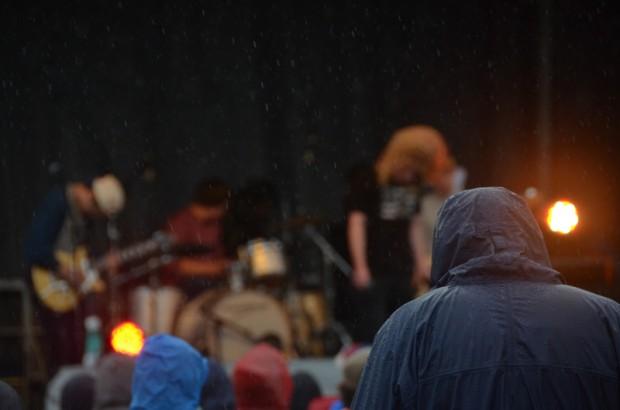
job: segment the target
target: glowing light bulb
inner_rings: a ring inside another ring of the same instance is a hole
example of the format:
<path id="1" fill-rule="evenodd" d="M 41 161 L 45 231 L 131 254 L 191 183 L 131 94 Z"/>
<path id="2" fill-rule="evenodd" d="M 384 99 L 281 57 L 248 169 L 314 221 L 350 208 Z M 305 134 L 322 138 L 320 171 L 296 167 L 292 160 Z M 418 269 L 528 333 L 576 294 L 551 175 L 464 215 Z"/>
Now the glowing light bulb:
<path id="1" fill-rule="evenodd" d="M 556 201 L 549 209 L 547 215 L 547 223 L 550 230 L 557 233 L 564 234 L 569 234 L 575 229 L 579 221 L 579 217 L 575 205 L 567 201 Z"/>
<path id="2" fill-rule="evenodd" d="M 131 356 L 137 356 L 140 352 L 144 344 L 144 333 L 138 326 L 131 322 L 122 322 L 113 329 L 111 335 L 111 343 L 112 347 L 115 352 Z"/>

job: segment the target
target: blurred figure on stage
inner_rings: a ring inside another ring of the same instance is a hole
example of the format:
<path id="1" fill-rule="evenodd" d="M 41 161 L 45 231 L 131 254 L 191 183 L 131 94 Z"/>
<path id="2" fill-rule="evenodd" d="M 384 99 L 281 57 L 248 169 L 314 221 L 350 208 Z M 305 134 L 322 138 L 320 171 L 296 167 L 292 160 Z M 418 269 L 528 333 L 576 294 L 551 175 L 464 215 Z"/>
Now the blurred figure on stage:
<path id="1" fill-rule="evenodd" d="M 225 219 L 228 211 L 231 194 L 230 188 L 221 180 L 214 178 L 205 178 L 197 185 L 190 203 L 184 208 L 169 218 L 165 228 L 175 239 L 177 245 L 189 248 L 189 254 L 181 257 L 169 268 L 174 274 L 174 284 L 179 286 L 186 296 L 190 298 L 196 296 L 203 291 L 218 285 L 226 280 L 231 261 L 225 245 L 224 229 Z"/>
<path id="2" fill-rule="evenodd" d="M 27 280 L 35 289 L 35 299 L 40 322 L 45 332 L 49 374 L 53 375 L 61 365 L 79 363 L 82 358 L 85 333 L 84 326 L 85 317 L 90 314 L 102 314 L 99 303 L 93 295 L 95 289 L 83 289 L 85 275 L 80 258 L 84 249 L 91 255 L 101 250 L 103 240 L 101 222 L 118 214 L 124 206 L 125 197 L 123 188 L 117 178 L 110 174 L 106 174 L 69 183 L 51 190 L 45 199 L 34 213 L 33 219 L 25 241 L 25 254 L 28 276 Z M 61 287 L 48 286 L 50 292 L 37 290 L 34 271 L 40 272 L 39 279 L 52 281 L 63 280 Z M 106 261 L 106 268 L 113 271 L 118 264 L 114 254 L 110 253 Z M 81 290 L 88 296 L 80 300 L 75 297 L 76 290 Z M 73 294 L 51 291 L 65 287 Z"/>
<path id="3" fill-rule="evenodd" d="M 253 239 L 260 238 L 269 238 L 275 235 L 282 222 L 278 220 L 279 212 L 279 198 L 275 185 L 266 179 L 254 179 L 247 182 L 233 197 L 231 204 L 231 215 L 234 221 L 234 234 L 231 240 L 235 246 L 242 245 Z"/>
<path id="4" fill-rule="evenodd" d="M 184 300 L 190 299 L 209 289 L 220 286 L 226 282 L 231 259 L 225 243 L 224 232 L 225 220 L 228 210 L 231 192 L 228 186 L 218 178 L 205 178 L 199 182 L 188 205 L 168 218 L 164 230 L 172 235 L 180 257 L 165 268 L 157 285 L 139 286 L 132 295 L 132 317 L 149 335 L 161 332 L 172 333 L 177 310 Z"/>
<path id="5" fill-rule="evenodd" d="M 420 296 L 429 290 L 431 259 L 432 261 L 432 244 L 434 227 L 437 219 L 438 211 L 449 196 L 464 189 L 467 175 L 465 169 L 457 165 L 453 158 L 449 157 L 442 168 L 439 170 L 437 178 L 432 184 L 427 184 L 426 191 L 420 200 L 419 213 L 414 216 L 414 236 L 416 267 L 415 282 L 416 296 Z"/>
<path id="6" fill-rule="evenodd" d="M 435 183 L 447 161 L 448 151 L 442 135 L 434 128 L 418 125 L 400 129 L 392 137 L 372 168 L 359 166 L 350 175 L 349 188 L 345 201 L 347 216 L 347 241 L 353 269 L 353 285 L 360 292 L 358 304 L 360 321 L 353 328 L 354 337 L 360 341 L 371 342 L 376 331 L 393 311 L 412 297 L 416 268 L 414 234 L 414 216 L 419 212 L 420 200 L 425 185 Z"/>

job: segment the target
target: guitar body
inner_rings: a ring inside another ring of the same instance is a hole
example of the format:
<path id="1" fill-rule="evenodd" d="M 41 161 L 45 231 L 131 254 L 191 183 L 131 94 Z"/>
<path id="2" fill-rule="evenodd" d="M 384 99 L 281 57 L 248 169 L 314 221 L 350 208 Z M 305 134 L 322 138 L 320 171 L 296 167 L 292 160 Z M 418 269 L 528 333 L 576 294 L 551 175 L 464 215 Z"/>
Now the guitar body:
<path id="1" fill-rule="evenodd" d="M 35 293 L 43 305 L 47 308 L 58 313 L 65 313 L 75 309 L 83 295 L 80 293 L 65 280 L 60 278 L 51 270 L 37 266 L 34 266 L 31 270 L 31 277 Z M 60 267 L 75 271 L 79 271 L 84 267 L 88 257 L 85 247 L 78 247 L 73 253 L 61 251 L 56 252 L 55 257 Z M 105 283 L 99 278 L 92 287 L 91 292 L 101 292 L 105 290 Z"/>
<path id="2" fill-rule="evenodd" d="M 35 265 L 31 270 L 31 276 L 35 294 L 44 306 L 53 311 L 59 313 L 68 312 L 76 308 L 81 298 L 90 293 L 100 293 L 106 290 L 106 285 L 99 276 L 99 270 L 108 270 L 106 259 L 103 258 L 90 264 L 85 246 L 80 246 L 73 252 L 56 251 L 55 256 L 60 268 L 64 268 L 69 271 L 84 272 L 84 276 L 78 289 L 60 277 L 54 271 Z M 150 239 L 119 251 L 117 257 L 121 264 L 127 262 L 149 256 L 157 252 L 169 252 L 174 242 L 174 238 L 168 235 L 157 232 Z"/>

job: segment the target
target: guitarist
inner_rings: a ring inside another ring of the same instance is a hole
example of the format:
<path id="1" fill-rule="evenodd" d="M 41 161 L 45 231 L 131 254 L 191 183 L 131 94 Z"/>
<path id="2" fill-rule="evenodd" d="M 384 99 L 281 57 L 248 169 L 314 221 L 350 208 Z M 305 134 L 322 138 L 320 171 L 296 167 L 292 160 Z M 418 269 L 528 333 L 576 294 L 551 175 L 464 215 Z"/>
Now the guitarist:
<path id="1" fill-rule="evenodd" d="M 53 189 L 35 212 L 25 243 L 25 254 L 28 267 L 38 266 L 48 269 L 60 278 L 66 280 L 73 288 L 78 289 L 84 279 L 84 275 L 79 266 L 68 267 L 60 265 L 56 258 L 56 253 L 60 251 L 72 253 L 80 246 L 92 249 L 95 237 L 95 222 L 108 218 L 118 213 L 123 208 L 125 195 L 121 185 L 115 176 L 108 174 L 85 181 L 70 182 L 66 186 Z M 87 315 L 87 305 L 92 303 L 86 299 L 77 308 L 64 313 L 58 313 L 44 307 L 43 303 L 36 303 L 40 322 L 45 332 L 49 374 L 53 375 L 61 365 L 79 363 L 83 355 L 84 333 L 84 320 Z M 110 253 L 108 266 L 112 267 L 116 264 L 114 255 Z M 28 279 L 32 284 L 30 275 Z"/>

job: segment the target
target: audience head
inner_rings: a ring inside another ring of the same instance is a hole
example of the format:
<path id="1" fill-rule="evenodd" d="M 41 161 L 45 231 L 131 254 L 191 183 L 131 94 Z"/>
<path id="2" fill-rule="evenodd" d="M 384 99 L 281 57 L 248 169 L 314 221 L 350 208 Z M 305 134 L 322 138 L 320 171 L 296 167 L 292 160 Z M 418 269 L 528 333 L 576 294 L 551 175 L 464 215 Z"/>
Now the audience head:
<path id="1" fill-rule="evenodd" d="M 291 405 L 291 410 L 306 410 L 312 400 L 320 396 L 321 394 L 320 388 L 317 382 L 313 376 L 305 372 L 297 372 L 293 377 L 293 391 Z"/>
<path id="2" fill-rule="evenodd" d="M 230 380 L 224 368 L 213 360 L 209 360 L 208 369 L 208 378 L 206 384 L 202 387 L 201 398 L 202 410 L 231 410 L 235 409 L 234 391 Z"/>
<path id="3" fill-rule="evenodd" d="M 238 410 L 288 410 L 290 406 L 293 388 L 292 379 L 288 370 L 286 359 L 278 350 L 266 344 L 259 344 L 247 352 L 237 363 L 235 367 L 233 377 L 236 400 Z"/>
<path id="4" fill-rule="evenodd" d="M 84 372 L 82 372 L 71 377 L 63 387 L 61 393 L 61 403 L 60 408 L 63 410 L 76 410 L 93 409 L 95 391 L 94 390 L 94 386 L 95 382 L 92 374 Z"/>
<path id="5" fill-rule="evenodd" d="M 539 225 L 522 197 L 504 188 L 496 187 L 486 187 L 463 191 L 448 198 L 439 211 L 434 232 L 432 255 L 431 280 L 434 285 L 444 284 L 451 274 L 458 274 L 455 268 L 466 269 L 468 261 L 478 262 L 495 260 L 494 265 L 500 265 L 505 269 L 523 270 L 523 260 L 529 260 L 549 270 L 551 265 L 546 246 Z"/>
<path id="6" fill-rule="evenodd" d="M 350 407 L 352 402 L 360 379 L 365 365 L 370 354 L 370 347 L 364 347 L 354 351 L 351 355 L 344 359 L 343 368 L 343 379 L 339 387 L 342 400 L 345 407 Z"/>
<path id="7" fill-rule="evenodd" d="M 21 410 L 21 405 L 19 397 L 15 390 L 10 386 L 4 382 L 0 381 L 0 410 Z"/>
<path id="8" fill-rule="evenodd" d="M 137 358 L 133 376 L 131 410 L 162 410 L 166 409 L 185 410 L 195 410 L 200 405 L 201 391 L 208 377 L 208 360 L 204 358 L 191 346 L 183 340 L 167 334 L 159 334 L 148 338 L 141 353 Z"/>
<path id="9" fill-rule="evenodd" d="M 135 365 L 135 359 L 129 356 L 113 353 L 102 358 L 95 372 L 95 399 L 94 410 L 125 410 L 129 408 L 131 401 L 131 389 L 133 373 Z"/>

